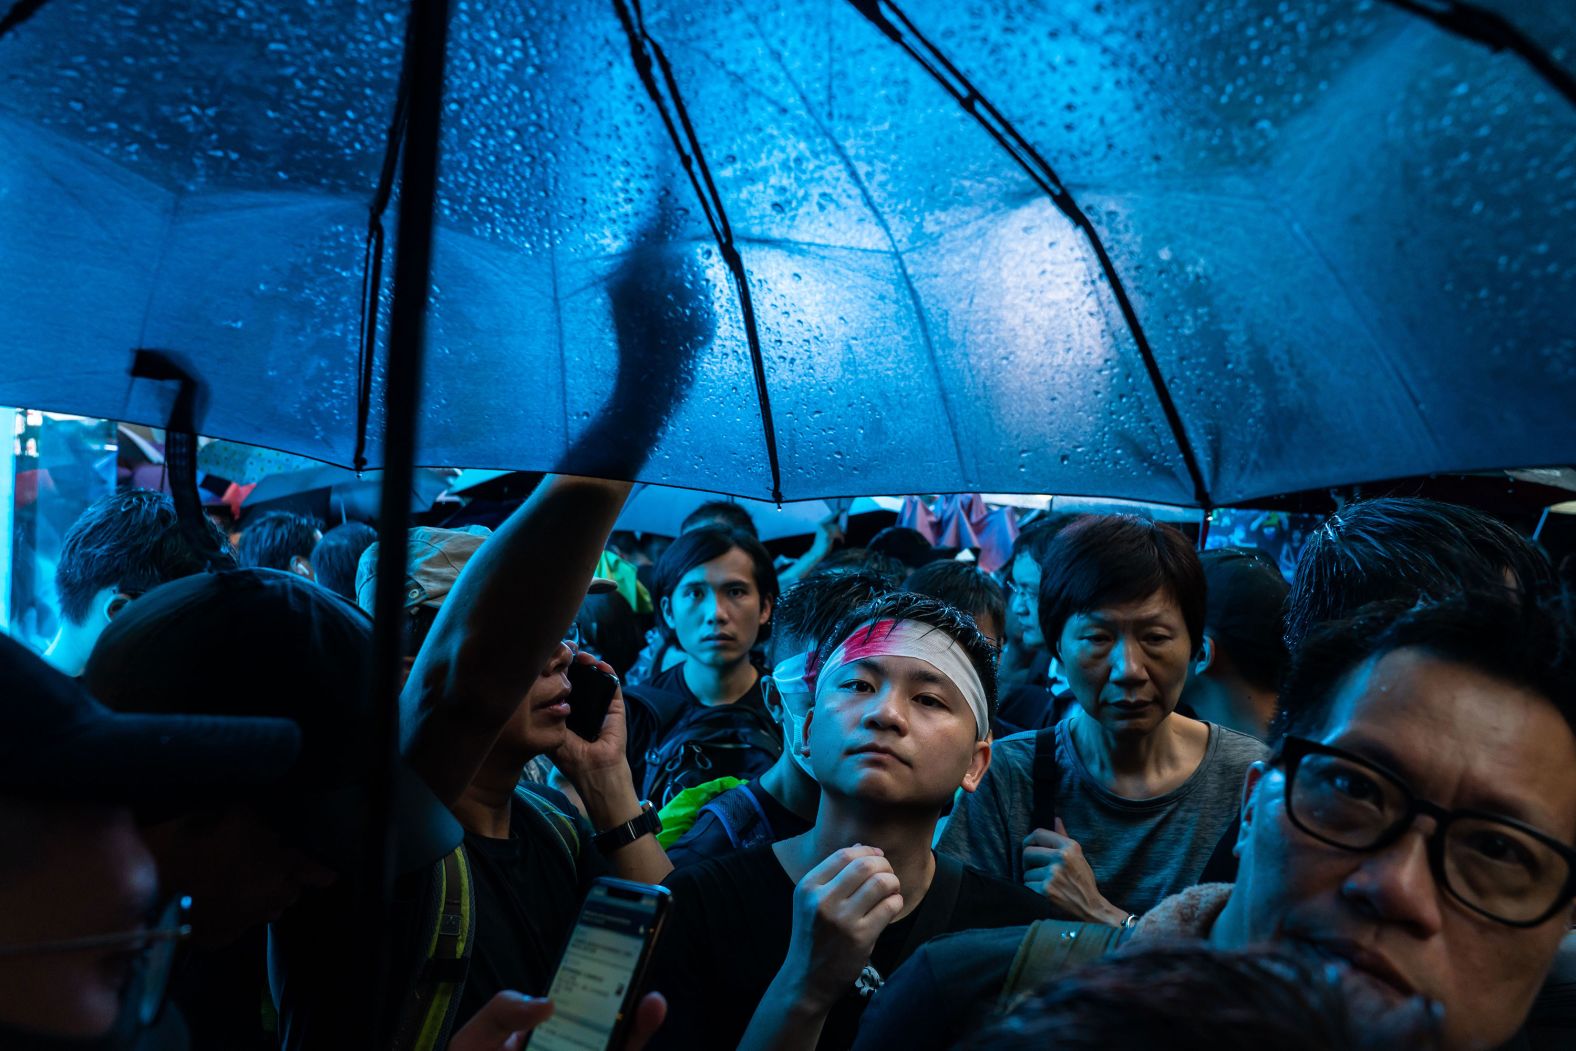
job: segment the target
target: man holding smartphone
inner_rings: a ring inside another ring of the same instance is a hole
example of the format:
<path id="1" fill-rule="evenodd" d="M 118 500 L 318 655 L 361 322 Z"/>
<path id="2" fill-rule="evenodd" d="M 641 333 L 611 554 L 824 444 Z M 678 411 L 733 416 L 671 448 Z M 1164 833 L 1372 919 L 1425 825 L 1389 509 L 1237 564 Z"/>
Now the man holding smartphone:
<path id="1" fill-rule="evenodd" d="M 596 829 L 623 830 L 629 823 L 650 822 L 636 794 L 625 752 L 623 695 L 616 687 L 591 741 L 569 730 L 572 688 L 568 672 L 574 663 L 611 677 L 611 667 L 565 642 L 559 644 L 534 679 L 467 785 L 449 806 L 465 831 L 464 846 L 475 896 L 475 941 L 456 1016 L 463 1024 L 501 990 L 544 996 L 583 898 L 597 876 L 614 875 L 641 882 L 659 882 L 672 867 L 644 825 L 636 835 L 599 836 Z M 463 573 L 488 542 L 488 533 L 422 527 L 410 531 L 406 593 L 412 616 L 411 650 L 418 650 Z M 522 782 L 522 771 L 537 756 L 548 756 L 574 787 L 585 806 L 589 821 L 560 793 L 544 785 Z M 360 601 L 370 608 L 378 544 L 362 555 Z M 594 594 L 616 585 L 595 577 L 587 591 Z"/>
<path id="2" fill-rule="evenodd" d="M 936 823 L 958 789 L 974 791 L 989 767 L 994 681 L 993 650 L 968 615 L 930 597 L 907 593 L 882 597 L 843 617 L 818 648 L 810 666 L 814 700 L 805 722 L 803 748 L 822 791 L 814 827 L 799 837 L 750 848 L 673 872 L 668 881 L 675 905 L 655 955 L 652 985 L 670 997 L 671 1014 L 655 1046 L 679 1048 L 801 1049 L 847 1047 L 867 998 L 914 949 L 937 933 L 1018 924 L 1050 915 L 1050 904 L 1028 889 L 977 873 L 931 851 Z"/>

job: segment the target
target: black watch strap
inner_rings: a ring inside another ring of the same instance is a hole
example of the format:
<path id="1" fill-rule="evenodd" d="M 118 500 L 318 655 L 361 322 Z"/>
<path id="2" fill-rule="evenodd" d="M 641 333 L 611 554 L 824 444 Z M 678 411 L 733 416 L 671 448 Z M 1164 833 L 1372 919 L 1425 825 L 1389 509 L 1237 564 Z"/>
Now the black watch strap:
<path id="1" fill-rule="evenodd" d="M 606 854 L 621 848 L 648 834 L 654 835 L 662 830 L 662 825 L 659 814 L 650 801 L 642 801 L 640 814 L 628 822 L 597 833 L 593 838 L 593 843 L 600 853 Z"/>

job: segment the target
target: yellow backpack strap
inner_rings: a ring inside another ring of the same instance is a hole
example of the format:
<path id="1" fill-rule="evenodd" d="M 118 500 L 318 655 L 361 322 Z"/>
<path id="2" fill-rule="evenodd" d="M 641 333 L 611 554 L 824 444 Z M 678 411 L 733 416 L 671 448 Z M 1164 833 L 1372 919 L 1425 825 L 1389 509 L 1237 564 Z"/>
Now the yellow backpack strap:
<path id="1" fill-rule="evenodd" d="M 581 845 L 578 830 L 574 818 L 565 813 L 546 798 L 523 783 L 516 786 L 514 794 L 528 819 L 545 826 L 561 849 L 562 860 L 566 861 L 572 872 L 578 872 Z"/>
<path id="2" fill-rule="evenodd" d="M 997 1006 L 998 1011 L 1005 1012 L 1045 983 L 1087 962 L 1115 951 L 1130 933 L 1129 929 L 1101 924 L 1048 920 L 1039 920 L 1030 925 L 1019 947 L 1006 977 Z"/>
<path id="3" fill-rule="evenodd" d="M 424 953 L 391 1047 L 391 1051 L 445 1051 L 464 984 L 475 939 L 475 896 L 469 861 L 462 845 L 435 864 L 429 883 L 427 906 L 421 931 L 421 945 Z"/>

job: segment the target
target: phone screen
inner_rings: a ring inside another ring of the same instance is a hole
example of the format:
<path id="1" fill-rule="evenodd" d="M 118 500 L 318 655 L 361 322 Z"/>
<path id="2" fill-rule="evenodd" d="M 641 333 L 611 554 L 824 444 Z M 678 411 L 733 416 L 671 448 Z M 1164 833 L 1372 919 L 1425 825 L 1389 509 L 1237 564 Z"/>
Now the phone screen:
<path id="1" fill-rule="evenodd" d="M 633 1008 L 633 997 L 669 900 L 665 888 L 603 878 L 593 884 L 557 970 L 548 996 L 556 1007 L 551 1019 L 534 1031 L 528 1045 L 534 1051 L 604 1051 L 613 1038 L 626 1009 Z"/>

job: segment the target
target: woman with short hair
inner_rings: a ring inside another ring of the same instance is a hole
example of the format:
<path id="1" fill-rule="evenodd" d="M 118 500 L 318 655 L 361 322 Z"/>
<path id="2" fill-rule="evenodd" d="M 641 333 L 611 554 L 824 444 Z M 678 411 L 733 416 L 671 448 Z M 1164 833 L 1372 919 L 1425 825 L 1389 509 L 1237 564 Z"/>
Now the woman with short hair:
<path id="1" fill-rule="evenodd" d="M 998 741 L 992 768 L 977 792 L 959 801 L 938 846 L 985 872 L 1026 884 L 1040 892 L 1070 919 L 1120 925 L 1131 922 L 1159 900 L 1195 883 L 1237 818 L 1243 772 L 1267 752 L 1255 739 L 1177 712 L 1182 690 L 1202 648 L 1206 598 L 1203 570 L 1190 542 L 1175 528 L 1135 516 L 1089 516 L 1063 530 L 1047 550 L 1039 594 L 1039 621 L 1047 644 L 1060 662 L 1078 704 L 1059 725 Z"/>

